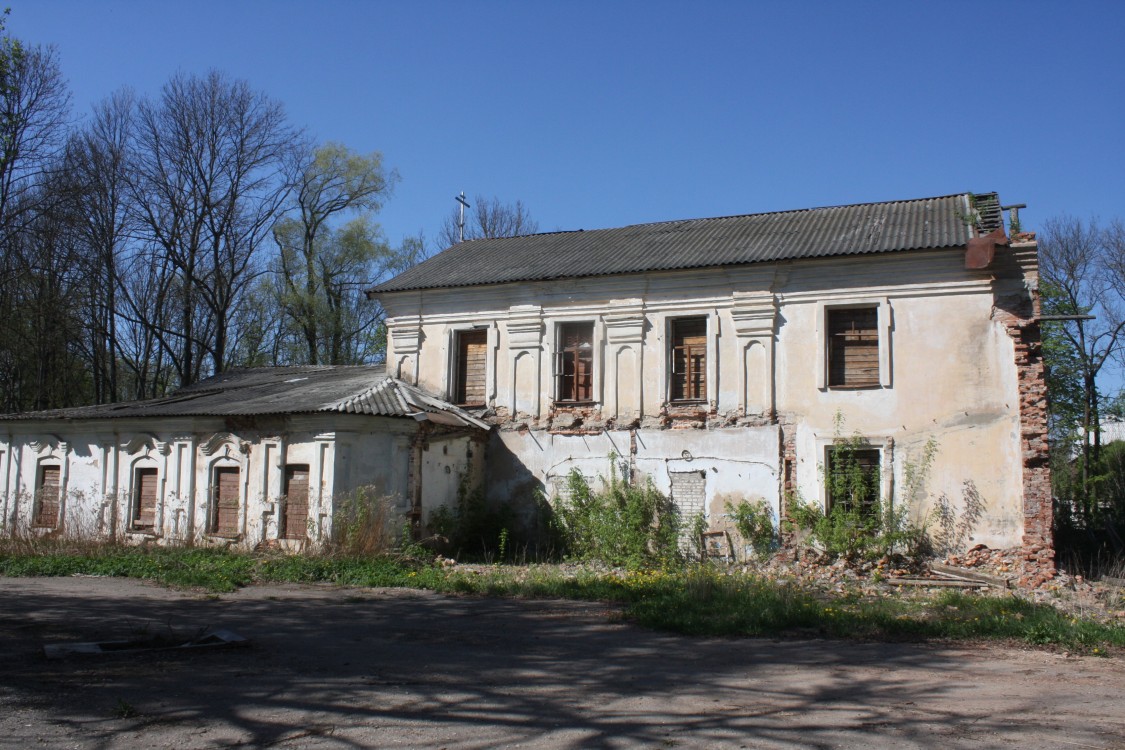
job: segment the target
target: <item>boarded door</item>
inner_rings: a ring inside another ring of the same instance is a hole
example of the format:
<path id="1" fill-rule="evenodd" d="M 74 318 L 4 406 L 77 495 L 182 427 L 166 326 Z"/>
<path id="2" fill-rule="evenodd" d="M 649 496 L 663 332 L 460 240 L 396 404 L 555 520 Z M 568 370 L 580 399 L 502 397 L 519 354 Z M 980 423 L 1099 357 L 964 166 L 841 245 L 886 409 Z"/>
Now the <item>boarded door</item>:
<path id="1" fill-rule="evenodd" d="M 138 468 L 135 475 L 134 494 L 134 509 L 133 524 L 134 528 L 147 530 L 154 528 L 157 493 L 157 468 Z"/>
<path id="2" fill-rule="evenodd" d="M 35 526 L 54 528 L 58 525 L 60 485 L 60 478 L 61 470 L 59 466 L 41 466 L 37 485 L 35 511 L 33 521 Z"/>
<path id="3" fill-rule="evenodd" d="M 289 539 L 306 539 L 307 533 L 309 486 L 309 469 L 307 465 L 292 465 L 286 467 L 285 482 L 285 502 L 283 518 L 284 524 L 283 537 Z"/>
<path id="4" fill-rule="evenodd" d="M 213 504 L 214 510 L 212 532 L 221 535 L 235 535 L 238 531 L 240 469 L 236 467 L 220 467 L 215 469 L 214 494 Z"/>

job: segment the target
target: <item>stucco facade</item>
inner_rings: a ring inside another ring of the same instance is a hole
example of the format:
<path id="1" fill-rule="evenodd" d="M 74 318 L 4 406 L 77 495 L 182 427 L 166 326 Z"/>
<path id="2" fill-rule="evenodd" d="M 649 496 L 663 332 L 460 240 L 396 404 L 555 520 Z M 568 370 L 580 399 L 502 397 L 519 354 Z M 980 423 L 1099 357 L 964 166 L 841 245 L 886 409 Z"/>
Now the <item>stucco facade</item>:
<path id="1" fill-rule="evenodd" d="M 317 413 L 303 406 L 296 384 L 307 379 L 299 368 L 281 368 L 277 374 L 267 370 L 243 372 L 267 383 L 267 390 L 280 392 L 298 413 L 284 414 L 281 406 L 264 407 L 273 413 L 191 414 L 115 418 L 106 414 L 190 410 L 192 392 L 153 401 L 13 416 L 0 421 L 0 532 L 22 536 L 51 535 L 141 543 L 230 545 L 245 548 L 267 545 L 293 549 L 322 545 L 333 537 L 333 523 L 350 494 L 362 487 L 366 500 L 390 503 L 390 524 L 419 519 L 439 506 L 456 503 L 461 480 L 481 481 L 486 429 L 440 408 L 440 401 L 427 400 L 428 412 L 409 402 L 398 416 L 330 410 Z M 201 411 L 245 411 L 245 388 L 211 388 L 201 387 Z M 362 386 L 344 385 L 362 399 L 374 391 L 393 392 L 381 370 L 341 372 Z M 339 380 L 332 368 L 315 368 L 321 382 L 301 383 L 310 391 L 330 390 Z M 229 378 L 238 384 L 241 374 Z"/>
<path id="2" fill-rule="evenodd" d="M 576 278 L 399 291 L 376 291 L 389 316 L 388 371 L 451 399 L 458 371 L 456 337 L 465 330 L 487 330 L 486 402 L 479 413 L 495 426 L 488 457 L 488 491 L 495 500 L 515 502 L 537 488 L 552 496 L 572 468 L 593 479 L 611 472 L 646 480 L 718 525 L 726 499 L 764 499 L 779 517 L 786 493 L 825 506 L 825 458 L 838 437 L 859 435 L 879 454 L 883 494 L 923 519 L 936 498 L 944 495 L 955 509 L 961 505 L 966 482 L 972 482 L 985 508 L 969 542 L 1004 548 L 1021 546 L 1029 513 L 1043 514 L 1041 497 L 1029 508 L 1025 500 L 1027 466 L 1021 412 L 1023 394 L 1013 325 L 1035 320 L 1037 274 L 1035 241 L 1025 236 L 984 268 L 967 268 L 965 247 Z M 867 309 L 878 328 L 877 377 L 862 388 L 831 384 L 826 330 L 833 310 Z M 705 398 L 681 403 L 671 398 L 674 322 L 685 318 L 706 320 Z M 592 324 L 592 397 L 582 403 L 560 403 L 557 370 L 560 331 L 569 323 Z M 924 446 L 932 439 L 938 448 L 921 497 L 903 498 L 908 467 L 920 465 Z"/>

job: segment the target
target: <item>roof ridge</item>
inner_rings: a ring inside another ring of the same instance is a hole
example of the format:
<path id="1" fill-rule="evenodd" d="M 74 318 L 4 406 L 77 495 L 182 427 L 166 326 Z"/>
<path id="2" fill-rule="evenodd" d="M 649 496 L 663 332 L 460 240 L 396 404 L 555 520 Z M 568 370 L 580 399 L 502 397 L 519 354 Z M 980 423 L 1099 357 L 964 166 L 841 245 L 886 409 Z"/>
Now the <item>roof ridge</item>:
<path id="1" fill-rule="evenodd" d="M 970 192 L 942 195 L 697 218 L 683 218 L 600 229 L 544 233 L 507 238 L 483 238 L 458 245 L 364 291 L 372 298 L 382 293 L 623 274 L 738 265 L 774 261 L 962 247 L 973 234 L 963 219 Z"/>
<path id="2" fill-rule="evenodd" d="M 987 195 L 995 193 L 973 193 L 969 191 L 963 191 L 941 195 L 915 198 L 878 201 L 871 201 L 768 211 L 750 213 L 670 219 L 591 229 L 584 228 L 508 236 L 494 238 L 482 237 L 464 241 L 450 247 L 456 247 L 470 243 L 503 241 L 574 233 L 608 231 L 641 227 L 654 227 L 666 224 L 675 224 L 687 222 L 703 222 L 811 212 L 816 211 L 921 202 L 973 195 Z"/>

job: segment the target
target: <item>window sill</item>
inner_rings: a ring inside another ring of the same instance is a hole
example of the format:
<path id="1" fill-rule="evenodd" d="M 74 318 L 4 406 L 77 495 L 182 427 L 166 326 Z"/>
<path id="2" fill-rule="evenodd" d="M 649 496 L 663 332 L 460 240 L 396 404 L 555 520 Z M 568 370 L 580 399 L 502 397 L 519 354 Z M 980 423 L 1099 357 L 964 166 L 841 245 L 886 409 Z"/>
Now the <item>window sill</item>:
<path id="1" fill-rule="evenodd" d="M 237 533 L 226 533 L 210 532 L 207 536 L 213 539 L 218 539 L 228 541 L 236 541 L 241 538 L 241 534 Z"/>
<path id="2" fill-rule="evenodd" d="M 826 386 L 826 390 L 833 391 L 849 391 L 872 390 L 879 390 L 884 387 L 879 383 L 872 383 L 874 384 L 850 385 L 832 385 Z"/>
<path id="3" fill-rule="evenodd" d="M 554 401 L 554 408 L 586 407 L 595 406 L 599 403 L 595 401 Z"/>
<path id="4" fill-rule="evenodd" d="M 691 399 L 669 400 L 667 403 L 668 406 L 689 406 L 706 405 L 709 403 L 705 397 L 700 399 Z"/>

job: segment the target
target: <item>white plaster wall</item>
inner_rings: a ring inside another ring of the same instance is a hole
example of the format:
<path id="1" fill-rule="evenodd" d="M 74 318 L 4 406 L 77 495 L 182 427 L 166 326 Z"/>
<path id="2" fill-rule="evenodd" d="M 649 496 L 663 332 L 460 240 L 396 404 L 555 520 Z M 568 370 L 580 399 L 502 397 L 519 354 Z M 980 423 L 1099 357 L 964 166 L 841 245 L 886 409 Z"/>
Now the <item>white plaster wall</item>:
<path id="1" fill-rule="evenodd" d="M 308 464 L 310 473 L 310 542 L 321 542 L 330 535 L 334 496 L 366 484 L 384 488 L 388 494 L 407 494 L 409 452 L 396 449 L 418 428 L 414 421 L 352 415 L 314 415 L 263 421 L 259 428 L 229 429 L 220 419 L 135 420 L 75 422 L 11 422 L 0 444 L 0 511 L 0 531 L 39 534 L 51 531 L 32 527 L 33 500 L 38 466 L 48 461 L 62 466 L 62 499 L 60 531 L 63 535 L 167 543 L 222 543 L 249 547 L 276 538 L 286 464 Z M 210 496 L 215 467 L 236 465 L 240 470 L 240 511 L 237 536 L 224 538 L 209 532 Z M 133 480 L 137 467 L 156 467 L 159 487 L 154 530 L 134 531 L 131 522 Z"/>
<path id="2" fill-rule="evenodd" d="M 779 496 L 779 433 L 776 424 L 761 427 L 715 430 L 637 430 L 634 462 L 639 481 L 650 480 L 659 491 L 671 495 L 671 472 L 704 471 L 706 475 L 706 507 L 709 520 L 725 512 L 723 502 L 728 499 L 765 500 L 777 516 Z M 629 471 L 630 433 L 618 430 L 586 435 L 560 435 L 541 430 L 529 431 L 505 431 L 496 434 L 495 441 L 503 445 L 503 450 L 493 449 L 490 454 L 490 491 L 499 496 L 517 499 L 537 486 L 549 496 L 555 495 L 557 482 L 564 480 L 576 469 L 596 488 L 615 473 L 619 479 Z"/>
<path id="3" fill-rule="evenodd" d="M 891 298 L 894 324 L 891 334 L 891 387 L 848 391 L 816 387 L 816 369 L 823 362 L 813 334 L 819 309 L 813 301 L 803 301 L 781 306 L 787 324 L 779 330 L 778 368 L 787 375 L 778 379 L 778 411 L 797 418 L 797 482 L 802 499 L 824 505 L 823 476 L 824 449 L 837 435 L 865 437 L 878 447 L 893 446 L 893 482 L 887 486 L 894 501 L 902 502 L 906 465 L 920 465 L 926 442 L 933 438 L 938 448 L 926 482 L 927 497 L 946 496 L 955 509 L 963 509 L 964 483 L 971 480 L 985 503 L 984 517 L 970 542 L 1005 548 L 1019 544 L 1022 532 L 1022 469 L 1019 436 L 1017 376 L 1014 360 L 1014 345 L 999 323 L 991 321 L 991 295 L 958 295 Z M 915 517 L 922 521 L 933 505 L 929 503 L 913 508 Z"/>
<path id="4" fill-rule="evenodd" d="M 859 434 L 887 447 L 889 492 L 901 486 L 907 462 L 917 462 L 928 439 L 934 438 L 938 448 L 927 486 L 929 497 L 945 496 L 958 508 L 966 481 L 973 481 L 985 503 L 985 516 L 973 541 L 1000 547 L 1019 545 L 1022 531 L 1022 470 L 1014 346 L 1001 325 L 991 319 L 998 289 L 1012 290 L 986 272 L 965 271 L 962 249 L 783 262 L 734 268 L 668 272 L 382 295 L 391 328 L 416 326 L 418 334 L 391 338 L 392 351 L 398 340 L 417 342 L 418 382 L 434 392 L 449 394 L 451 332 L 467 325 L 490 325 L 489 406 L 531 429 L 501 432 L 492 442 L 489 489 L 499 497 L 511 497 L 574 467 L 593 475 L 606 471 L 608 453 L 624 454 L 619 430 L 580 436 L 549 433 L 554 383 L 550 375 L 554 332 L 560 321 L 594 321 L 596 407 L 603 419 L 619 417 L 619 401 L 640 404 L 643 432 L 656 447 L 650 456 L 638 448 L 637 470 L 665 477 L 679 451 L 697 446 L 727 463 L 708 475 L 709 506 L 713 487 L 757 495 L 770 477 L 776 485 L 761 497 L 778 506 L 777 447 L 758 446 L 753 419 L 775 417 L 795 431 L 799 493 L 810 501 L 823 501 L 819 467 L 841 419 L 844 435 Z M 718 417 L 747 425 L 703 430 L 646 431 L 666 406 L 668 383 L 668 319 L 697 315 L 708 316 L 708 405 Z M 882 388 L 837 391 L 823 387 L 823 320 L 825 305 L 858 302 L 878 304 L 885 321 Z M 643 316 L 643 338 L 636 347 L 641 389 L 618 379 L 611 323 L 627 302 Z M 749 328 L 739 304 L 777 304 L 772 324 Z M 537 339 L 529 344 L 527 321 L 537 315 L 542 327 Z M 519 319 L 518 350 L 513 349 L 507 321 Z M 922 504 L 915 513 L 924 517 L 929 506 Z"/>

